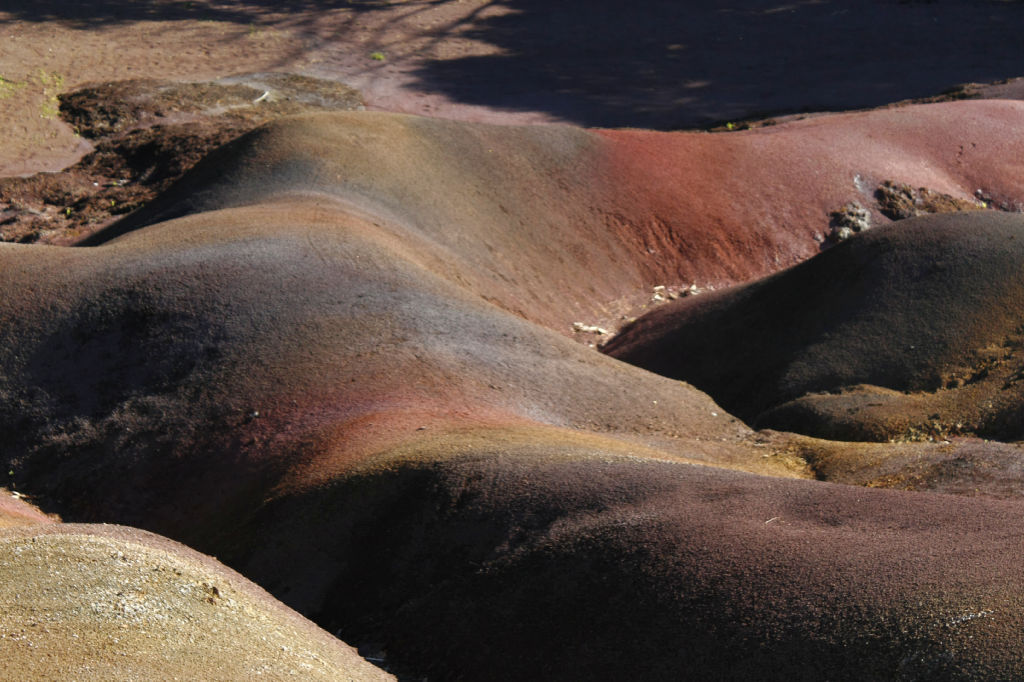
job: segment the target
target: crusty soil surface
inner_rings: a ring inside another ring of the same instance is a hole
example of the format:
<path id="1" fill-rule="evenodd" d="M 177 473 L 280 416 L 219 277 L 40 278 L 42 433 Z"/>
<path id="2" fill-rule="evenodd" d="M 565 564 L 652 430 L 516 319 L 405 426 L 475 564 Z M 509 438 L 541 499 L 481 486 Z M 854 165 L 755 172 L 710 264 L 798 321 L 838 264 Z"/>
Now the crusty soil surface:
<path id="1" fill-rule="evenodd" d="M 550 120 L 544 113 L 515 115 L 484 107 L 469 106 L 409 85 L 415 65 L 424 61 L 493 53 L 499 48 L 469 36 L 472 22 L 503 11 L 482 0 L 467 2 L 311 3 L 280 8 L 258 0 L 222 3 L 159 0 L 141 5 L 115 0 L 86 5 L 65 0 L 49 0 L 42 2 L 11 2 L 0 9 L 5 47 L 0 65 L 0 118 L 6 122 L 4 141 L 0 146 L 0 176 L 29 174 L 40 170 L 60 170 L 88 150 L 88 144 L 59 118 L 58 95 L 89 84 L 140 79 L 207 81 L 245 73 L 283 71 L 344 82 L 367 93 L 372 104 L 422 113 L 497 120 Z"/>
<path id="2" fill-rule="evenodd" d="M 278 679 L 371 681 L 395 678 L 363 660 L 356 651 L 281 604 L 251 582 L 212 559 L 161 537 L 124 527 L 56 524 L 0 530 L 0 565 L 4 578 L 0 586 L 0 651 L 6 676 L 24 679 L 142 680 L 163 679 Z"/>

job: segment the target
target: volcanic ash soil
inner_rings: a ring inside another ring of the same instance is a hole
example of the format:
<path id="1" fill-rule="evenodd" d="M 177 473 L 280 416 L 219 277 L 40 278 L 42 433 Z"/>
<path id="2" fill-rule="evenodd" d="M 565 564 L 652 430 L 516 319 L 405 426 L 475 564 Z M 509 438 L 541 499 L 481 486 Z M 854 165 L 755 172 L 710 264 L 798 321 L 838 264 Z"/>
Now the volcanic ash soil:
<path id="1" fill-rule="evenodd" d="M 7 581 L 6 642 L 57 652 L 61 662 L 10 654 L 22 674 L 124 675 L 228 673 L 370 678 L 382 674 L 329 634 L 361 646 L 376 661 L 434 679 L 920 679 L 1007 679 L 1021 676 L 1020 452 L 1016 445 L 977 438 L 1018 439 L 1022 218 L 1010 211 L 1024 179 L 1012 170 L 1021 145 L 1004 137 L 1023 112 L 1014 102 L 946 102 L 826 117 L 722 134 L 485 125 L 347 110 L 355 101 L 320 91 L 299 116 L 260 118 L 281 77 L 266 74 L 214 85 L 123 84 L 68 98 L 68 115 L 97 138 L 97 149 L 69 175 L 5 183 L 9 225 L 26 226 L 24 242 L 80 238 L 76 245 L 0 243 L 0 450 L 11 490 L 66 521 L 114 522 L 153 530 L 225 561 L 281 602 L 202 554 L 138 531 L 57 524 L 23 504 L 10 507 L 0 553 L 16 580 Z M 831 246 L 828 213 L 857 200 L 871 224 Z M 972 208 L 892 222 L 885 186 L 919 211 Z M 145 204 L 120 219 L 101 207 L 126 186 Z M 577 337 L 618 330 L 599 355 Z M 163 164 L 182 146 L 195 150 L 196 163 Z M 132 166 L 148 139 L 161 151 Z"/>

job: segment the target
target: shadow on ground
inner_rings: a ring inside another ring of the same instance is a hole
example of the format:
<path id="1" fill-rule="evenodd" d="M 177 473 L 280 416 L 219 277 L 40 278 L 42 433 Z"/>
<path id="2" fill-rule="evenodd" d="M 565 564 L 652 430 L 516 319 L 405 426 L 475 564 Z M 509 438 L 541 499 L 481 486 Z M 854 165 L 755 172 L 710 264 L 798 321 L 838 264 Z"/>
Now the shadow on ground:
<path id="1" fill-rule="evenodd" d="M 460 19 L 420 34 L 457 45 L 469 38 L 498 48 L 496 54 L 436 58 L 421 52 L 407 60 L 419 88 L 444 95 L 458 102 L 519 111 L 542 112 L 584 125 L 669 129 L 695 127 L 778 114 L 870 107 L 907 99 L 935 96 L 966 82 L 986 83 L 1019 76 L 1024 39 L 1017 28 L 1024 23 L 1024 2 L 1002 0 L 968 1 L 736 0 L 729 2 L 657 0 L 564 0 L 555 4 L 538 0 L 473 0 L 467 10 L 451 9 Z M 449 4 L 454 0 L 307 0 L 282 6 L 268 0 L 226 2 L 109 0 L 98 3 L 45 0 L 11 2 L 3 11 L 14 20 L 61 21 L 88 28 L 125 22 L 199 20 L 254 26 L 283 22 L 318 35 L 316 17 L 330 11 L 350 11 L 348 19 L 332 28 L 321 44 L 345 44 L 362 30 L 354 19 L 369 13 L 393 29 L 413 15 Z"/>
<path id="2" fill-rule="evenodd" d="M 281 4 L 264 0 L 220 3 L 197 0 L 138 2 L 131 0 L 107 0 L 91 3 L 82 3 L 65 0 L 43 0 L 35 1 L 21 0 L 5 4 L 3 11 L 22 21 L 66 21 L 85 27 L 128 22 L 161 20 L 170 21 L 190 19 L 194 20 L 225 21 L 247 24 L 259 21 L 260 15 L 281 13 Z M 295 13 L 315 10 L 329 10 L 343 7 L 353 9 L 376 6 L 380 3 L 340 0 L 302 0 L 289 3 L 287 9 Z"/>
<path id="3" fill-rule="evenodd" d="M 565 0 L 556 4 L 539 0 L 508 0 L 492 3 L 511 11 L 477 21 L 469 36 L 502 47 L 504 54 L 428 62 L 417 73 L 423 85 L 464 102 L 513 109 L 545 111 L 584 125 L 671 128 L 692 127 L 771 114 L 870 107 L 901 100 L 935 95 L 965 82 L 988 82 L 1020 75 L 1024 4 L 1017 2 L 923 2 L 812 0 L 796 2 L 745 0 L 726 2 L 651 0 L 629 3 L 610 0 Z"/>

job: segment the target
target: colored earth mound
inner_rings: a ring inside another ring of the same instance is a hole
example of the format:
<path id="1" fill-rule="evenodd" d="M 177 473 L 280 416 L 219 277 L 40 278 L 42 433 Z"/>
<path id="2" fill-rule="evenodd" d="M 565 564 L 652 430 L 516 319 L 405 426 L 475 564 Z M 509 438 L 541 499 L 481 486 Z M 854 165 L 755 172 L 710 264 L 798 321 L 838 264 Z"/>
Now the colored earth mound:
<path id="1" fill-rule="evenodd" d="M 6 677 L 36 679 L 259 679 L 546 680 L 1024 680 L 1022 531 L 1020 215 L 1024 207 L 1024 81 L 1019 74 L 1022 2 L 643 2 L 493 0 L 352 2 L 10 0 L 0 10 L 4 41 L 0 69 L 0 525 L 0 666 Z M 582 129 L 567 124 L 705 128 L 686 132 Z"/>
<path id="2" fill-rule="evenodd" d="M 728 135 L 655 133 L 466 124 L 363 112 L 308 115 L 270 123 L 217 150 L 147 206 L 72 247 L 0 243 L 0 445 L 11 486 L 66 519 L 122 523 L 159 532 L 224 561 L 318 624 L 414 673 L 440 679 L 969 679 L 1020 677 L 1024 567 L 1019 563 L 1020 449 L 970 438 L 885 444 L 846 443 L 748 427 L 724 408 L 746 419 L 828 388 L 830 354 L 805 353 L 828 334 L 842 355 L 840 380 L 879 386 L 847 390 L 917 399 L 931 391 L 995 391 L 1013 361 L 986 363 L 983 349 L 1013 340 L 1021 218 L 987 209 L 875 227 L 765 281 L 683 297 L 640 318 L 606 348 L 625 359 L 682 361 L 670 333 L 704 318 L 707 353 L 740 348 L 753 328 L 762 340 L 734 359 L 749 363 L 719 397 L 697 378 L 662 377 L 588 348 L 586 330 L 644 310 L 663 292 L 694 282 L 724 284 L 761 275 L 822 250 L 829 209 L 858 198 L 868 203 L 883 175 L 969 201 L 979 173 L 1009 198 L 1019 195 L 1013 144 L 954 163 L 965 117 L 983 146 L 1024 115 L 1014 103 L 966 102 L 825 118 Z M 747 187 L 757 201 L 731 202 L 718 191 L 764 177 L 777 182 Z M 865 132 L 891 130 L 903 121 L 898 146 L 865 144 Z M 839 485 L 813 479 L 960 493 L 956 496 Z M 859 337 L 891 340 L 863 357 Z M 900 344 L 927 331 L 925 353 Z M 1011 418 L 990 410 L 976 429 Z M 697 368 L 744 366 L 706 357 Z M 919 162 L 898 175 L 893 167 L 914 153 Z M 699 160 L 729 158 L 713 174 Z M 790 354 L 804 363 L 787 375 Z"/>
<path id="3" fill-rule="evenodd" d="M 713 396 L 723 407 L 754 424 L 841 440 L 890 440 L 925 435 L 969 433 L 1002 440 L 1021 440 L 1022 393 L 1021 318 L 1024 313 L 1024 219 L 1019 214 L 961 213 L 917 218 L 866 232 L 802 264 L 762 280 L 667 305 L 637 320 L 604 348 L 608 354 L 666 376 L 686 380 Z"/>

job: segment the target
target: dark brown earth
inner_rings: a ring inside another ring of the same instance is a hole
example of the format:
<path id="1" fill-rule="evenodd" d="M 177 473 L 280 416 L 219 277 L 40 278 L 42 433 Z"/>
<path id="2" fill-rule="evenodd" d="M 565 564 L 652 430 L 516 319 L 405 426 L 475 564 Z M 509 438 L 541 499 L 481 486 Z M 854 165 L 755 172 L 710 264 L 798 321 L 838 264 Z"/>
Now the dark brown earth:
<path id="1" fill-rule="evenodd" d="M 714 397 L 727 410 L 759 425 L 841 440 L 885 440 L 967 433 L 1003 440 L 1021 440 L 1020 321 L 1024 303 L 1024 221 L 1019 214 L 985 213 L 923 217 L 866 232 L 803 264 L 760 281 L 667 305 L 638 320 L 605 346 L 605 352 L 664 375 L 690 382 Z"/>
<path id="2" fill-rule="evenodd" d="M 1020 3 L 648 3 L 642 7 L 504 2 L 261 3 L 53 2 L 6 5 L 0 72 L 0 117 L 8 124 L 0 161 L 1 191 L 0 248 L 0 459 L 11 498 L 0 505 L 6 598 L 0 642 L 2 664 L 22 677 L 249 677 L 260 660 L 274 677 L 319 672 L 328 679 L 382 676 L 327 631 L 411 679 L 827 679 L 982 680 L 1021 678 L 1021 460 L 1018 338 L 1022 167 L 1020 80 L 985 86 L 959 83 L 1017 77 Z M 713 126 L 719 133 L 485 124 L 556 120 L 603 124 Z M 281 602 L 210 558 L 140 530 L 56 523 L 122 523 L 161 533 L 225 561 Z M 607 349 L 672 375 L 660 376 L 592 350 L 640 315 Z M 691 358 L 674 334 L 699 322 L 707 333 Z M 886 105 L 893 107 L 805 118 L 800 110 Z M 368 108 L 427 113 L 456 121 L 359 111 L 360 96 Z M 746 121 L 778 107 L 774 121 Z"/>
<path id="3" fill-rule="evenodd" d="M 887 217 L 893 220 L 899 220 L 934 213 L 946 213 L 987 209 L 987 202 L 982 199 L 975 201 L 966 201 L 946 194 L 933 192 L 927 188 L 914 188 L 904 184 L 885 181 L 876 189 L 876 195 L 879 205 L 879 210 Z M 979 195 L 984 192 L 979 190 Z"/>

